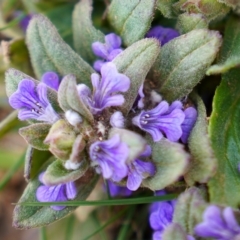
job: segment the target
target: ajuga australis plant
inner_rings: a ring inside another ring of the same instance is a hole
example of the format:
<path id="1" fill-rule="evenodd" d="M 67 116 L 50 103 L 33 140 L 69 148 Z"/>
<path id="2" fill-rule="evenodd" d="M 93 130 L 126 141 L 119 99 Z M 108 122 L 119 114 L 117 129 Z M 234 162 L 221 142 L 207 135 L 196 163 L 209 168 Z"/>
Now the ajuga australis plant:
<path id="1" fill-rule="evenodd" d="M 190 1 L 140 0 L 112 0 L 108 5 L 100 29 L 96 28 L 91 18 L 93 4 L 91 0 L 81 0 L 75 6 L 72 19 L 73 39 L 73 49 L 62 39 L 57 30 L 48 18 L 40 14 L 33 15 L 26 32 L 26 41 L 35 76 L 29 76 L 15 69 L 8 69 L 5 76 L 6 88 L 10 106 L 18 111 L 18 118 L 29 124 L 18 131 L 30 146 L 26 158 L 25 174 L 28 184 L 14 211 L 13 225 L 17 228 L 28 228 L 44 226 L 64 217 L 74 210 L 78 201 L 84 201 L 93 190 L 99 179 L 104 179 L 113 197 L 119 195 L 131 198 L 140 189 L 148 189 L 152 194 L 159 197 L 174 193 L 174 199 L 151 204 L 149 215 L 149 221 L 154 240 L 211 239 L 227 240 L 240 239 L 240 229 L 238 221 L 240 198 L 240 175 L 238 169 L 240 159 L 239 138 L 240 103 L 239 99 L 240 81 L 240 21 L 238 1 L 222 0 Z M 214 78 L 220 79 L 213 99 L 204 97 L 208 90 L 206 83 L 211 84 Z M 32 167 L 36 159 L 32 156 L 36 151 L 39 156 L 45 151 L 49 156 L 43 159 L 38 169 Z M 160 19 L 165 19 L 166 23 L 162 27 Z M 173 19 L 174 24 L 166 19 Z"/>

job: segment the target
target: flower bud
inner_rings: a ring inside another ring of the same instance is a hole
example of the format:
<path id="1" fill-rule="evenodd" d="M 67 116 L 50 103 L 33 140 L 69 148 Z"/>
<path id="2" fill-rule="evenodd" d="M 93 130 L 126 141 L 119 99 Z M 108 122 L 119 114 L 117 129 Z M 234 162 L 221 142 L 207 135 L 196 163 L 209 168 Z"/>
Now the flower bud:
<path id="1" fill-rule="evenodd" d="M 62 120 L 57 121 L 51 128 L 44 142 L 50 145 L 49 150 L 57 157 L 64 160 L 68 160 L 71 153 L 73 144 L 76 138 L 76 134 L 73 130 L 72 128 L 65 120 L 61 119 Z"/>
<path id="2" fill-rule="evenodd" d="M 82 117 L 76 112 L 72 110 L 68 110 L 65 114 L 65 116 L 68 121 L 72 126 L 77 127 L 79 127 L 77 126 L 83 122 L 83 121 Z"/>

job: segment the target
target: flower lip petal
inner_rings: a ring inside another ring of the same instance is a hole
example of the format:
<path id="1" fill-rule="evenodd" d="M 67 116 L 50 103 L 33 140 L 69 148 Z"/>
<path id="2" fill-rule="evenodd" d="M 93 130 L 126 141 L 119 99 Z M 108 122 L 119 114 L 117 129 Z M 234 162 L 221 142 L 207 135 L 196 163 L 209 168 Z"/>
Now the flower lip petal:
<path id="1" fill-rule="evenodd" d="M 59 87 L 60 82 L 59 79 L 58 75 L 54 72 L 50 72 L 52 71 L 44 73 L 41 79 L 41 82 L 45 83 L 48 86 L 53 89 L 57 91 Z"/>
<path id="2" fill-rule="evenodd" d="M 139 172 L 133 171 L 129 171 L 127 182 L 127 188 L 132 191 L 135 191 L 140 187 L 142 180 L 141 176 L 137 173 Z"/>
<path id="3" fill-rule="evenodd" d="M 120 37 L 114 33 L 111 33 L 105 36 L 105 40 L 106 44 L 109 44 L 107 45 L 111 46 L 112 49 L 117 49 L 121 47 L 121 44 L 122 42 Z"/>
<path id="4" fill-rule="evenodd" d="M 100 42 L 94 42 L 92 45 L 92 49 L 95 55 L 96 55 L 104 59 L 107 59 L 109 53 L 109 49 L 108 49 L 107 45 Z"/>

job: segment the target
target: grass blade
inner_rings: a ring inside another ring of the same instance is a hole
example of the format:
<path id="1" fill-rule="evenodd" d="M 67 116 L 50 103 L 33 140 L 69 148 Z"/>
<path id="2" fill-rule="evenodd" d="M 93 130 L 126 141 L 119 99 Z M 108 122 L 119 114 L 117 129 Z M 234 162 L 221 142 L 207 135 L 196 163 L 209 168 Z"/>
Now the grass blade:
<path id="1" fill-rule="evenodd" d="M 124 205 L 128 205 L 143 204 L 161 201 L 171 200 L 177 198 L 178 194 L 166 194 L 168 195 L 159 196 L 155 196 L 138 198 L 118 199 L 107 200 L 93 201 L 78 201 L 58 202 L 29 202 L 15 203 L 16 205 L 33 206 L 49 206 L 53 205 L 58 206 L 56 205 L 65 206 L 107 206 Z"/>

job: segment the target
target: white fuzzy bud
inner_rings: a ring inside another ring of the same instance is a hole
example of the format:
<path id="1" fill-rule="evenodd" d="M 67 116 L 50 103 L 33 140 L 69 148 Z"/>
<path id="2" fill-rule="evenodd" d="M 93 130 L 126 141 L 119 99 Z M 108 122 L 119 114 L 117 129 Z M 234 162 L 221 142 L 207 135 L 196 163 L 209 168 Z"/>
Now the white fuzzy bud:
<path id="1" fill-rule="evenodd" d="M 101 133 L 103 136 L 105 133 L 106 129 L 102 122 L 98 122 L 97 129 L 98 129 L 98 133 Z"/>
<path id="2" fill-rule="evenodd" d="M 76 127 L 77 126 L 83 121 L 81 116 L 76 112 L 72 110 L 68 110 L 65 114 L 66 119 L 67 119 L 70 124 Z"/>
<path id="3" fill-rule="evenodd" d="M 112 127 L 121 128 L 125 127 L 124 126 L 124 117 L 122 113 L 123 112 L 118 111 L 114 113 L 113 113 L 110 119 L 110 123 Z"/>
<path id="4" fill-rule="evenodd" d="M 154 103 L 160 103 L 162 100 L 162 96 L 158 93 L 156 91 L 152 90 L 151 93 L 151 101 Z"/>
<path id="5" fill-rule="evenodd" d="M 72 162 L 71 160 L 67 160 L 64 165 L 67 170 L 75 170 L 79 168 L 81 164 L 82 163 Z"/>

